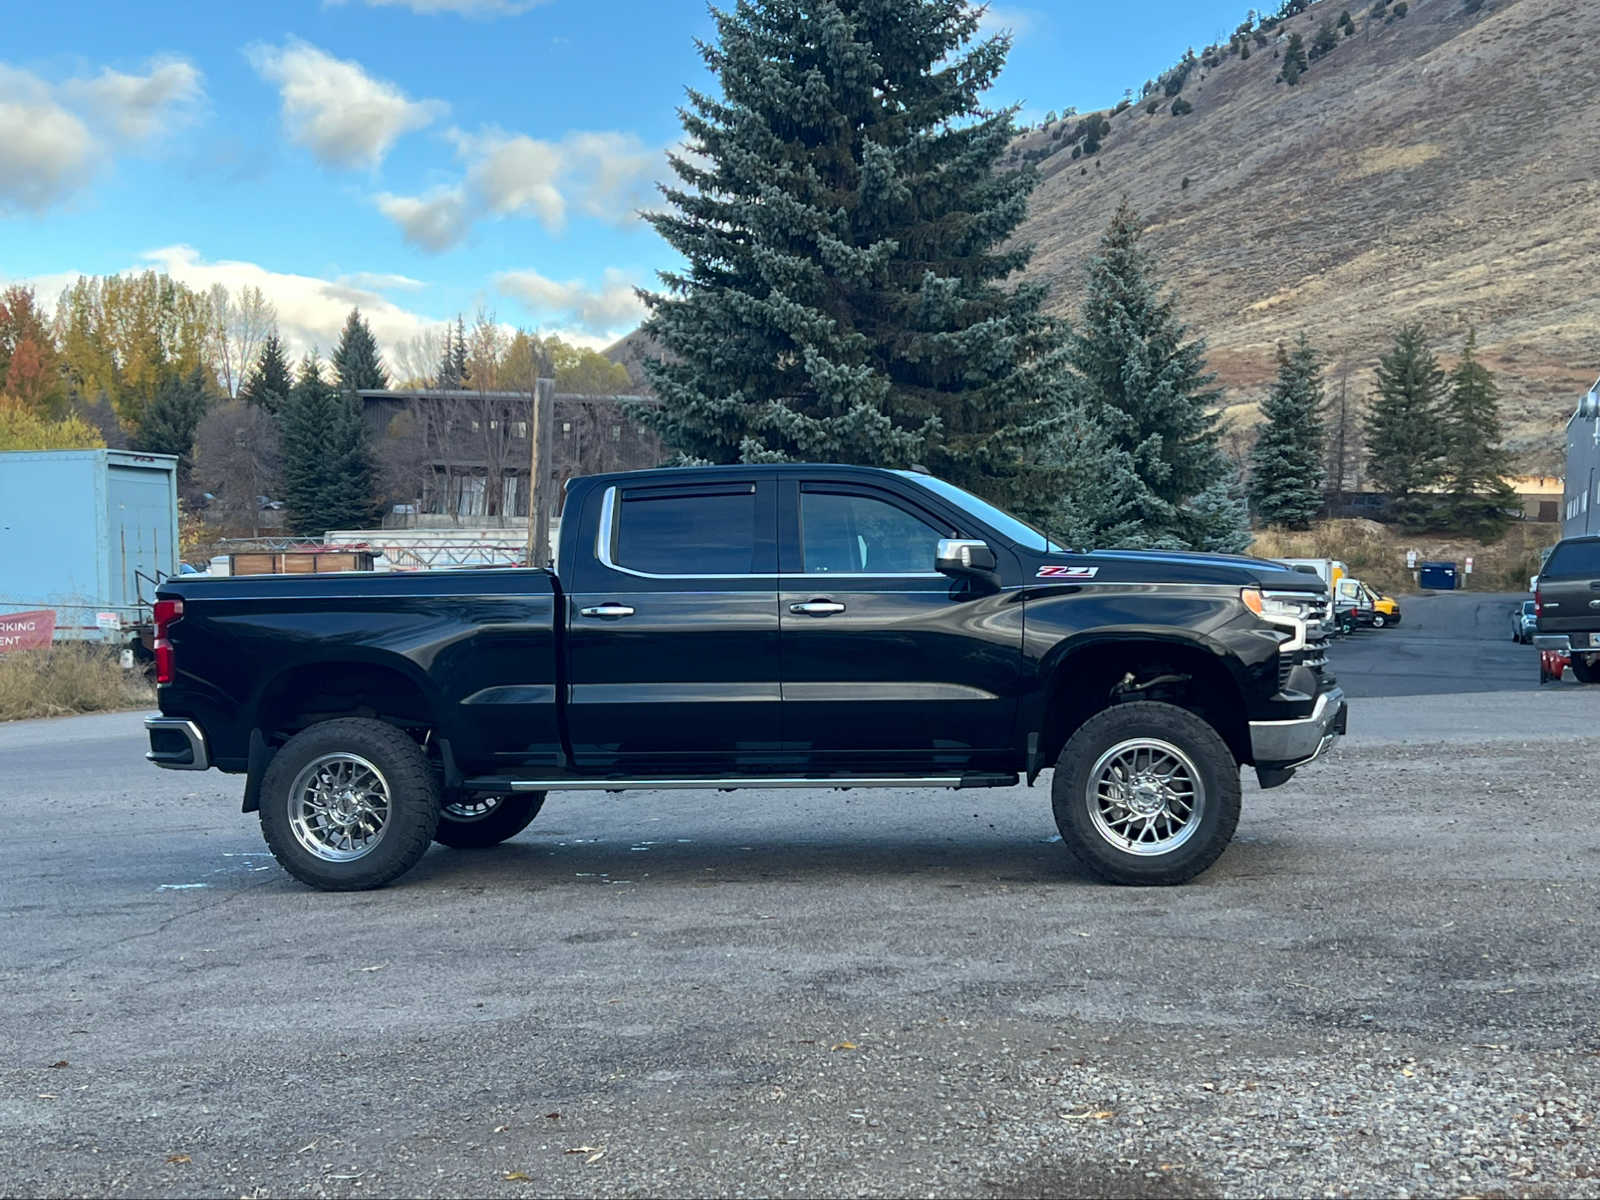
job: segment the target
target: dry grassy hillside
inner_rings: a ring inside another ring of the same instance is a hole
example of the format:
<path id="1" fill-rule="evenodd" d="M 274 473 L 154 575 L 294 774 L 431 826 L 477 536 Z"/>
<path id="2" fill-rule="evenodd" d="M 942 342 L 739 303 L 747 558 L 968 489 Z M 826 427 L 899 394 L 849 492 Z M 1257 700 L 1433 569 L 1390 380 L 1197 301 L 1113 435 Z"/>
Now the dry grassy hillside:
<path id="1" fill-rule="evenodd" d="M 1474 323 L 1484 360 L 1501 376 L 1510 443 L 1529 469 L 1561 466 L 1560 427 L 1600 368 L 1600 70 L 1600 2 L 1561 0 L 1489 0 L 1473 15 L 1457 0 L 1411 0 L 1407 17 L 1386 24 L 1369 16 L 1370 0 L 1323 0 L 1273 33 L 1300 32 L 1309 46 L 1319 24 L 1348 7 L 1358 29 L 1290 88 L 1277 80 L 1276 44 L 1192 73 L 1182 95 L 1195 111 L 1173 118 L 1167 101 L 1151 116 L 1142 102 L 1114 117 L 1100 153 L 1076 161 L 1060 150 L 1038 164 L 1043 177 L 1022 235 L 1037 247 L 1030 274 L 1050 280 L 1059 312 L 1075 308 L 1082 265 L 1124 193 L 1150 223 L 1148 243 L 1179 292 L 1183 313 L 1209 338 L 1212 364 L 1229 390 L 1229 423 L 1248 424 L 1274 365 L 1274 344 L 1304 330 L 1332 356 L 1332 373 L 1350 367 L 1352 396 L 1369 394 L 1371 366 L 1396 322 L 1422 320 L 1448 363 Z M 1021 138 L 1021 152 L 1059 145 L 1047 129 Z"/>

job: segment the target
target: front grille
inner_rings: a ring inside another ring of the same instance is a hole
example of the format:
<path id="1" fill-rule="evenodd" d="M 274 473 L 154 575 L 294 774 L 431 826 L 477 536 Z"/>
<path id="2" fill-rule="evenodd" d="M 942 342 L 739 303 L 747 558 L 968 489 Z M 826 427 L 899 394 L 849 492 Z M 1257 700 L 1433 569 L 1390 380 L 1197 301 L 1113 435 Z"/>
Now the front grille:
<path id="1" fill-rule="evenodd" d="M 1328 691 L 1334 684 L 1333 672 L 1328 669 L 1328 647 L 1332 643 L 1319 621 L 1306 629 L 1306 648 L 1278 654 L 1278 691 L 1282 691 L 1290 685 L 1290 673 L 1297 667 L 1310 667 L 1317 677 L 1317 692 Z"/>

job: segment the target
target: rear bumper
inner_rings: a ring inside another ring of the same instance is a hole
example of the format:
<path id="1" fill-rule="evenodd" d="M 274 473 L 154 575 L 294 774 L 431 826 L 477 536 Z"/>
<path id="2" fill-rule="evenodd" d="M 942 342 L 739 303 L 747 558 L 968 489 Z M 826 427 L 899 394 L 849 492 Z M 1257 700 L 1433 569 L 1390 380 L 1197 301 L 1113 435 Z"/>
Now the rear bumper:
<path id="1" fill-rule="evenodd" d="M 145 756 L 147 760 L 163 768 L 185 770 L 206 770 L 212 765 L 204 733 L 194 721 L 183 718 L 159 716 L 149 716 L 144 722 L 151 747 Z"/>
<path id="2" fill-rule="evenodd" d="M 1253 758 L 1256 767 L 1286 770 L 1309 763 L 1327 750 L 1336 738 L 1347 731 L 1347 707 L 1342 690 L 1336 687 L 1319 695 L 1311 714 L 1306 717 L 1287 720 L 1250 722 L 1250 730 Z"/>

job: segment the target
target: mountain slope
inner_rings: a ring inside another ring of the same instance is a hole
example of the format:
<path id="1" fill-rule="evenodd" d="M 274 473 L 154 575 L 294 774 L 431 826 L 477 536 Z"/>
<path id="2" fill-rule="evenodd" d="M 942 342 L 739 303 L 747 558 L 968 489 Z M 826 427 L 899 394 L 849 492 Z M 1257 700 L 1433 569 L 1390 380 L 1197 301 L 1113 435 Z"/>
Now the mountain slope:
<path id="1" fill-rule="evenodd" d="M 1460 0 L 1411 0 L 1406 18 L 1388 21 L 1349 4 L 1356 30 L 1290 88 L 1278 80 L 1280 35 L 1297 31 L 1309 46 L 1322 21 L 1338 18 L 1349 0 L 1324 0 L 1283 24 L 1245 61 L 1227 55 L 1211 70 L 1197 64 L 1181 94 L 1194 112 L 1175 118 L 1166 99 L 1152 116 L 1141 102 L 1114 117 L 1099 153 L 1072 160 L 1069 137 L 1038 129 L 1018 139 L 1019 153 L 1054 151 L 1037 164 L 1043 178 L 1020 236 L 1037 247 L 1029 274 L 1053 284 L 1053 308 L 1069 316 L 1078 301 L 1082 267 L 1123 194 L 1149 222 L 1148 246 L 1179 293 L 1181 312 L 1209 339 L 1212 365 L 1228 388 L 1229 424 L 1247 425 L 1274 369 L 1274 344 L 1303 330 L 1330 355 L 1330 380 L 1348 368 L 1352 398 L 1369 394 L 1372 366 L 1399 322 L 1421 320 L 1448 361 L 1476 324 L 1481 357 L 1500 376 L 1510 445 L 1529 469 L 1560 467 L 1560 427 L 1600 366 L 1600 75 L 1592 65 L 1600 35 L 1600 4 L 1549 0 L 1492 0 L 1470 15 Z"/>

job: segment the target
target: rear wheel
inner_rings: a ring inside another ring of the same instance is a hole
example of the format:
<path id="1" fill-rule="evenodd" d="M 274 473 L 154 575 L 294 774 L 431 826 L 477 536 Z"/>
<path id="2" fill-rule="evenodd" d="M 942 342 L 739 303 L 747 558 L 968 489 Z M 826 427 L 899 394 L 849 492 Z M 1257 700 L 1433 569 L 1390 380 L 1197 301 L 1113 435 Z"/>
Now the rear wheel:
<path id="1" fill-rule="evenodd" d="M 267 845 L 281 866 L 301 881 L 322 890 L 362 890 L 381 887 L 412 867 L 427 849 L 439 820 L 440 800 L 438 783 L 420 746 L 404 732 L 377 719 L 342 718 L 314 724 L 291 738 L 273 758 L 261 782 L 260 819 Z"/>
<path id="2" fill-rule="evenodd" d="M 1576 653 L 1571 656 L 1570 667 L 1574 676 L 1578 682 L 1585 684 L 1593 684 L 1600 683 L 1600 657 Z"/>
<path id="3" fill-rule="evenodd" d="M 539 812 L 547 796 L 543 791 L 505 794 L 480 794 L 449 803 L 443 807 L 438 827 L 434 835 L 436 841 L 453 848 L 473 849 L 494 846 L 514 836 L 527 827 Z"/>
<path id="4" fill-rule="evenodd" d="M 1214 863 L 1232 838 L 1241 810 L 1238 765 L 1226 743 L 1211 725 L 1190 711 L 1160 701 L 1119 704 L 1089 719 L 1068 741 L 1057 762 L 1052 785 L 1053 811 L 1065 845 L 1084 866 L 1105 880 L 1125 884 L 1166 885 L 1187 881 Z"/>

